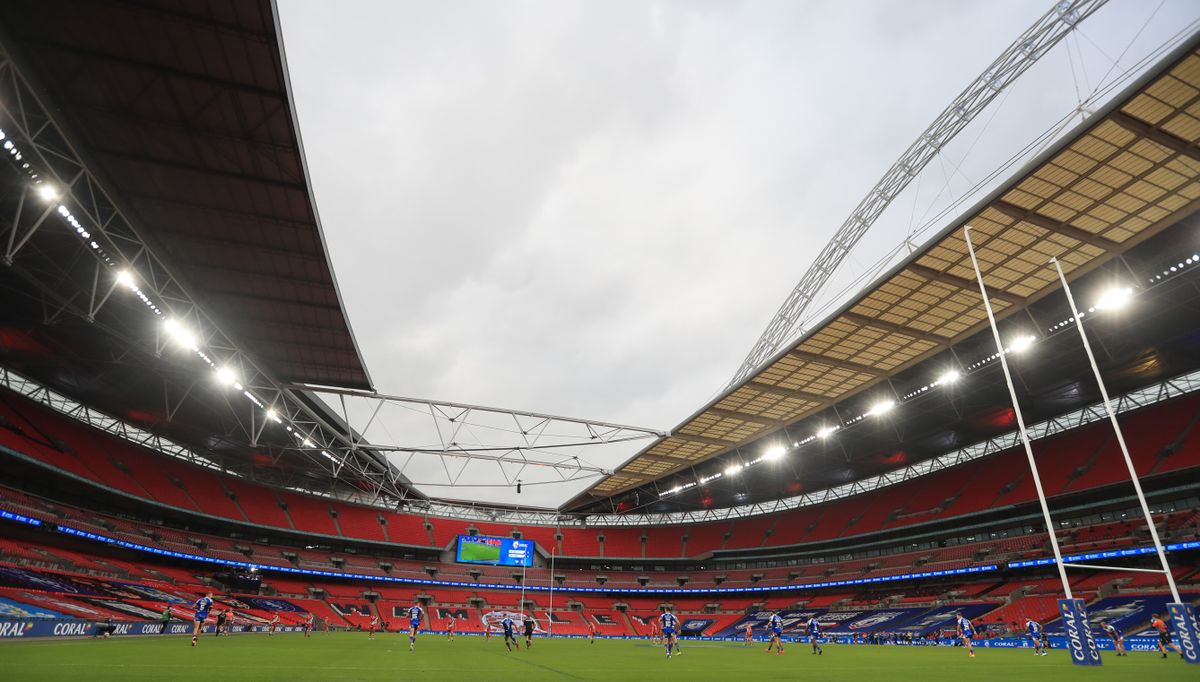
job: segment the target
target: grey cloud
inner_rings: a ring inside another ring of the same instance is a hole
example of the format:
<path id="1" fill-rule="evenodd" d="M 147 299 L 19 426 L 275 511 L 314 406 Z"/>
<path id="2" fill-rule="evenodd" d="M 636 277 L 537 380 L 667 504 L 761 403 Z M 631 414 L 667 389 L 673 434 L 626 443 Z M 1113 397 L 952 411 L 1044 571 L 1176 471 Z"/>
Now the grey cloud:
<path id="1" fill-rule="evenodd" d="M 523 408 L 668 428 L 708 400 L 722 385 L 816 253 L 875 180 L 937 113 L 1050 3 L 1028 2 L 473 2 L 431 3 L 283 1 L 281 12 L 298 113 L 327 239 L 352 324 L 377 385 L 386 392 Z M 1076 103 L 1065 54 L 1047 59 L 1019 83 L 964 162 L 962 158 L 978 127 L 947 155 L 974 181 Z M 872 231 L 830 289 L 837 290 L 900 240 L 946 182 L 941 169 L 932 166 Z M 1139 3 L 1115 2 L 1086 24 L 1078 48 L 1095 80 L 1109 65 L 1088 41 L 1120 50 L 1151 9 Z M 1193 18 L 1195 5 L 1176 0 L 1167 3 L 1140 43 L 1147 47 Z M 582 486 L 541 487 L 524 498 L 555 505 Z M 433 494 L 507 502 L 509 490 L 473 488 Z M 413 462 L 414 480 L 433 480 L 442 464 Z M 471 476 L 476 483 L 495 483 L 495 467 Z M 630 453 L 616 452 L 598 457 L 614 465 Z"/>

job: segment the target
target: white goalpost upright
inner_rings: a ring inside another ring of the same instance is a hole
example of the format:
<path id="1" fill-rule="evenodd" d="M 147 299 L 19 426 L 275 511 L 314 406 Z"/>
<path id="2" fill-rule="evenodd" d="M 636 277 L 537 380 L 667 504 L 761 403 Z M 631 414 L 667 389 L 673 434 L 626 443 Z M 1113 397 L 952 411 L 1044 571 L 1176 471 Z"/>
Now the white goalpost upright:
<path id="1" fill-rule="evenodd" d="M 964 236 L 995 342 L 998 356 L 1012 403 L 1017 422 L 1019 435 L 1025 451 L 1040 505 L 1045 525 L 1047 529 L 1066 599 L 1072 599 L 1072 593 L 1063 562 L 1061 552 L 1027 431 L 1006 356 L 1007 352 L 1001 338 L 971 237 L 971 227 L 967 225 L 964 229 Z"/>
<path id="2" fill-rule="evenodd" d="M 972 227 L 964 226 L 964 237 L 982 297 L 984 306 L 993 335 L 999 359 L 1011 400 L 1017 422 L 1019 435 L 1024 449 L 1037 494 L 1043 518 L 1050 540 L 1065 599 L 1058 601 L 1067 634 L 1073 663 L 1077 665 L 1101 665 L 1100 655 L 1089 626 L 1083 601 L 1074 599 L 1072 593 L 1054 526 L 1036 463 L 1006 356 L 1007 352 L 999 331 L 971 236 Z"/>
<path id="3" fill-rule="evenodd" d="M 547 618 L 547 635 L 552 637 L 553 615 L 554 572 L 555 548 L 552 546 L 551 553 L 549 585 L 549 608 Z"/>
<path id="4" fill-rule="evenodd" d="M 1193 664 L 1200 662 L 1196 639 L 1197 630 L 1195 616 L 1190 606 L 1182 600 L 1146 499 L 1135 467 L 1105 384 L 1096 361 L 1071 289 L 1058 258 L 1051 258 L 1069 304 L 1072 323 L 1077 330 L 1100 392 L 1106 412 L 1113 429 L 1132 484 L 1151 537 L 1161 568 L 1153 571 L 1163 574 L 1173 600 L 1168 606 L 1171 614 L 1171 621 L 1184 654 L 1184 659 Z M 1083 564 L 1066 564 L 1075 567 L 1105 570 L 1126 570 L 1114 567 Z"/>
<path id="5" fill-rule="evenodd" d="M 1168 604 L 1173 627 L 1187 663 L 1200 663 L 1200 647 L 1197 643 L 1197 629 L 1195 617 L 1190 606 L 1182 601 L 1125 440 L 1089 342 L 1071 291 L 1060 262 L 1055 257 L 1049 261 L 1055 268 L 1070 307 L 1072 323 L 1076 326 L 1100 392 L 1153 543 L 1161 568 L 1157 569 L 1119 567 L 1065 562 L 1062 555 L 1008 363 L 1007 352 L 1000 334 L 972 238 L 972 229 L 969 225 L 964 228 L 963 234 L 978 284 L 1017 422 L 1019 434 L 1026 454 L 1065 597 L 1059 603 L 1072 662 L 1077 665 L 1101 665 L 1100 653 L 1090 628 L 1084 601 L 1073 597 L 1066 571 L 1067 567 L 1094 570 L 1133 571 L 1163 574 L 1174 602 Z"/>

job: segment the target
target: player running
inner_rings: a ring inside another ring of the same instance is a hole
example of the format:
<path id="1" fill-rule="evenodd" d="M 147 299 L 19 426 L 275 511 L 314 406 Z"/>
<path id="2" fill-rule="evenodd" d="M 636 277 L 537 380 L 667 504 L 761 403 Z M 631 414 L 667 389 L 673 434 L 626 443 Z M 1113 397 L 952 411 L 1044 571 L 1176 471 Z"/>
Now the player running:
<path id="1" fill-rule="evenodd" d="M 1169 627 L 1159 614 L 1155 613 L 1152 617 L 1150 624 L 1154 628 L 1158 630 L 1159 639 L 1158 642 L 1158 648 L 1165 660 L 1168 656 L 1167 651 L 1168 647 L 1183 656 L 1181 649 L 1173 643 Z"/>
<path id="2" fill-rule="evenodd" d="M 315 618 L 314 614 L 309 613 L 303 624 L 304 638 L 310 638 L 314 627 Z"/>
<path id="3" fill-rule="evenodd" d="M 807 628 L 812 648 L 812 653 L 816 655 L 823 655 L 823 648 L 819 645 L 818 640 L 822 635 L 821 627 L 819 622 L 814 615 L 807 621 Z"/>
<path id="4" fill-rule="evenodd" d="M 1121 631 L 1107 621 L 1101 621 L 1101 626 L 1103 630 L 1110 638 L 1113 641 L 1114 647 L 1117 652 L 1116 656 L 1127 656 L 1124 644 L 1123 635 Z"/>
<path id="5" fill-rule="evenodd" d="M 957 627 L 957 634 L 968 651 L 970 659 L 976 657 L 973 650 L 972 639 L 975 634 L 973 623 L 967 618 L 963 616 L 961 611 L 956 611 L 955 615 Z"/>
<path id="6" fill-rule="evenodd" d="M 777 612 L 773 612 L 768 620 L 767 627 L 770 637 L 765 652 L 770 654 L 773 644 L 775 647 L 777 656 L 783 654 L 782 637 L 782 619 Z"/>
<path id="7" fill-rule="evenodd" d="M 518 651 L 520 651 L 519 645 L 515 637 L 514 630 L 515 625 L 511 617 L 506 614 L 501 622 L 504 635 L 504 643 L 508 651 L 512 652 L 514 644 Z"/>
<path id="8" fill-rule="evenodd" d="M 455 624 L 455 619 L 453 615 L 451 615 L 447 623 L 447 641 L 453 641 L 454 636 Z"/>
<path id="9" fill-rule="evenodd" d="M 523 613 L 522 615 L 525 643 L 526 649 L 530 648 L 532 644 L 532 640 L 534 633 L 535 622 L 531 614 L 527 613 Z"/>
<path id="10" fill-rule="evenodd" d="M 752 624 L 747 622 L 744 628 L 744 646 L 749 646 L 752 644 L 753 636 L 753 631 Z"/>
<path id="11" fill-rule="evenodd" d="M 269 623 L 269 630 L 268 635 L 272 637 L 279 625 L 281 619 L 278 613 L 273 615 L 272 619 Z"/>
<path id="12" fill-rule="evenodd" d="M 1029 635 L 1033 642 L 1035 655 L 1043 656 L 1047 655 L 1045 649 L 1045 635 L 1042 626 L 1037 621 L 1027 618 L 1026 623 L 1026 628 Z"/>
<path id="13" fill-rule="evenodd" d="M 650 630 L 650 638 L 653 643 L 661 645 L 659 629 L 658 620 L 651 620 L 649 624 Z"/>
<path id="14" fill-rule="evenodd" d="M 195 614 L 193 636 L 191 642 L 192 647 L 197 646 L 198 641 L 198 637 L 213 605 L 212 592 L 209 592 L 203 597 L 197 600 L 194 605 Z"/>
<path id="15" fill-rule="evenodd" d="M 589 621 L 589 643 L 594 645 L 596 634 L 596 626 L 594 622 Z"/>
<path id="16" fill-rule="evenodd" d="M 215 636 L 219 636 L 224 633 L 228 616 L 228 610 L 223 610 L 218 612 L 216 620 L 216 625 Z"/>
<path id="17" fill-rule="evenodd" d="M 377 628 L 380 620 L 378 616 L 373 616 L 369 623 L 369 629 L 368 640 L 374 640 L 374 635 Z"/>
<path id="18" fill-rule="evenodd" d="M 415 642 L 417 633 L 421 625 L 421 621 L 423 613 L 422 607 L 418 604 L 415 604 L 408 609 L 409 629 L 410 652 L 415 650 Z"/>
<path id="19" fill-rule="evenodd" d="M 667 659 L 672 657 L 672 648 L 674 648 L 676 655 L 680 654 L 676 634 L 676 630 L 678 627 L 678 619 L 671 611 L 667 610 L 660 616 L 659 620 L 661 624 L 662 639 L 665 646 Z"/>

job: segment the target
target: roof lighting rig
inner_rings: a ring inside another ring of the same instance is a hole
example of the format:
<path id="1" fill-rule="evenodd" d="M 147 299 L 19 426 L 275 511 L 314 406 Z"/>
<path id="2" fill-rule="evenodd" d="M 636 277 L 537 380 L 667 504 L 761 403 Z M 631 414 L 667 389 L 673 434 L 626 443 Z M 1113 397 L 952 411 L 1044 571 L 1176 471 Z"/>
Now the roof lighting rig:
<path id="1" fill-rule="evenodd" d="M 748 469 L 764 463 L 776 461 L 816 441 L 826 441 L 835 437 L 838 432 L 871 418 L 885 418 L 909 402 L 938 389 L 945 389 L 958 383 L 968 376 L 984 369 L 1000 358 L 1000 352 L 995 352 L 966 365 L 961 369 L 953 368 L 947 369 L 926 384 L 895 399 L 888 397 L 879 398 L 866 412 L 837 423 L 823 423 L 802 439 L 783 443 L 771 443 L 764 446 L 759 456 L 743 460 L 720 471 L 659 491 L 659 498 L 669 497 L 718 479 L 738 476 Z M 1132 286 L 1118 285 L 1102 290 L 1086 312 L 1080 311 L 1080 318 L 1118 311 L 1126 307 L 1138 293 Z M 1003 353 L 1009 355 L 1029 353 L 1040 338 L 1026 331 L 1008 337 Z M 1185 268 L 1200 266 L 1200 255 L 1193 255 L 1148 281 L 1156 284 L 1183 272 Z M 1071 324 L 1070 318 L 1059 322 L 1044 331 L 1048 335 L 1057 332 Z"/>
<path id="2" fill-rule="evenodd" d="M 154 321 L 152 339 L 123 320 L 114 324 L 108 315 L 104 326 L 135 347 L 186 367 L 190 355 L 197 368 L 210 373 L 233 415 L 232 427 L 251 448 L 296 451 L 311 462 L 333 483 L 344 474 L 353 476 L 372 498 L 404 499 L 409 495 L 397 470 L 366 448 L 290 388 L 273 380 L 253 359 L 253 355 L 231 340 L 141 236 L 143 227 L 134 224 L 76 148 L 57 112 L 44 105 L 41 93 L 6 45 L 0 42 L 0 147 L 17 180 L 16 217 L 0 241 L 0 259 L 37 288 L 42 298 L 55 307 L 50 319 L 69 313 L 92 322 L 119 292 L 127 292 Z M 92 257 L 91 264 L 39 251 L 41 234 L 60 226 L 74 236 Z M 48 273 L 47 262 L 59 269 Z"/>

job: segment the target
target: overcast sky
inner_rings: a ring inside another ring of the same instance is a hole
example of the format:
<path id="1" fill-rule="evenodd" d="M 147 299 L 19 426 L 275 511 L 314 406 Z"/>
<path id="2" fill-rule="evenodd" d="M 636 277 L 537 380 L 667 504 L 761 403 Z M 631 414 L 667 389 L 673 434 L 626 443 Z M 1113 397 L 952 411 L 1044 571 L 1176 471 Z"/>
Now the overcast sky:
<path id="1" fill-rule="evenodd" d="M 1048 0 L 965 1 L 760 2 L 394 2 L 279 0 L 283 34 L 301 130 L 325 235 L 350 322 L 379 392 L 519 408 L 669 429 L 717 395 L 817 252 L 885 170 L 949 102 L 1052 3 Z M 902 195 L 842 268 L 838 289 L 1065 113 L 1119 61 L 1109 80 L 1200 14 L 1189 0 L 1114 0 L 1028 73 Z M 516 499 L 509 488 L 426 488 L 431 495 L 556 506 L 587 486 L 576 483 L 541 487 Z M 419 456 L 404 471 L 415 482 L 444 482 L 442 463 Z M 613 467 L 637 448 L 626 447 L 588 460 Z M 469 482 L 496 483 L 495 469 L 480 469 Z M 1157 8 L 1138 40 L 1129 42 Z"/>

